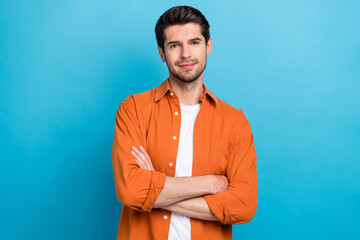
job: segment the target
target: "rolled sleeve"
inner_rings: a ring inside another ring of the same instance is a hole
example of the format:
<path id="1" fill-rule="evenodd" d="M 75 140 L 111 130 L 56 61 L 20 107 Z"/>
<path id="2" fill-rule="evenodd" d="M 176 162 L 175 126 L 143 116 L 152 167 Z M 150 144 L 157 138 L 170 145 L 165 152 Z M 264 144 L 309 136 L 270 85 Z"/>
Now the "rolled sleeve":
<path id="1" fill-rule="evenodd" d="M 233 145 L 231 153 L 229 155 L 228 163 L 226 169 L 226 176 L 229 181 L 229 188 L 224 192 L 212 195 L 205 195 L 204 197 L 211 211 L 219 220 L 223 224 L 237 224 L 249 222 L 254 217 L 257 207 L 257 182 L 256 155 L 253 137 L 249 123 L 242 112 L 242 117 L 240 121 L 238 130 L 236 132 L 235 130 L 236 136 L 233 141 Z"/>
<path id="2" fill-rule="evenodd" d="M 165 185 L 166 175 L 160 172 L 141 169 L 136 162 L 134 157 L 131 153 L 131 146 L 145 146 L 145 137 L 142 136 L 135 107 L 133 100 L 131 97 L 125 99 L 118 109 L 115 124 L 115 131 L 112 150 L 112 160 L 116 193 L 118 200 L 123 204 L 137 211 L 151 211 L 153 205 L 157 197 Z"/>

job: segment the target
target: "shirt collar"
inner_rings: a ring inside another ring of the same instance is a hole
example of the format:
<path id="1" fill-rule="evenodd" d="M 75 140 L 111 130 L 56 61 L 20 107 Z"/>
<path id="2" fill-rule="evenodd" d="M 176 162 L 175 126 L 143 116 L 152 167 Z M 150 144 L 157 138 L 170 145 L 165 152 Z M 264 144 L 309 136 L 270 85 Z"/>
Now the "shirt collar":
<path id="1" fill-rule="evenodd" d="M 155 102 L 156 102 L 166 95 L 167 92 L 171 92 L 171 89 L 168 77 L 166 80 L 162 82 L 159 86 L 155 88 Z M 216 104 L 218 104 L 218 101 L 216 96 L 207 88 L 205 84 L 203 84 L 204 89 L 204 93 L 201 95 L 201 99 L 203 99 L 203 96 L 206 95 L 210 97 L 214 102 Z"/>

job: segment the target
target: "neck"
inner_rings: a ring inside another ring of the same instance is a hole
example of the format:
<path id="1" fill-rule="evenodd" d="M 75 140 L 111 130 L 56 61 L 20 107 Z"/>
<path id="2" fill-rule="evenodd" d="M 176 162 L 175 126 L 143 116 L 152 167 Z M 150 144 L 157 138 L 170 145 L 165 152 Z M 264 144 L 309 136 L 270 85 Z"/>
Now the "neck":
<path id="1" fill-rule="evenodd" d="M 180 103 L 180 104 L 189 105 L 194 105 L 200 103 L 200 98 L 204 90 L 202 84 L 203 86 L 203 74 L 197 79 L 195 81 L 187 83 L 179 80 L 175 77 L 170 74 L 169 78 L 169 82 L 172 90 L 175 92 L 179 99 Z"/>

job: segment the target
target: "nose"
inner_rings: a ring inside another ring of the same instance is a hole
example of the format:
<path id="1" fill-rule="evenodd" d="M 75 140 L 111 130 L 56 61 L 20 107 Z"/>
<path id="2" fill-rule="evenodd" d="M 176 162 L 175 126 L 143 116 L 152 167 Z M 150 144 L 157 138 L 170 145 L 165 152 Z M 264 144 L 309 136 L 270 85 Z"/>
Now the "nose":
<path id="1" fill-rule="evenodd" d="M 184 58 L 190 58 L 191 56 L 191 51 L 189 47 L 185 45 L 183 45 L 181 53 L 181 57 Z"/>

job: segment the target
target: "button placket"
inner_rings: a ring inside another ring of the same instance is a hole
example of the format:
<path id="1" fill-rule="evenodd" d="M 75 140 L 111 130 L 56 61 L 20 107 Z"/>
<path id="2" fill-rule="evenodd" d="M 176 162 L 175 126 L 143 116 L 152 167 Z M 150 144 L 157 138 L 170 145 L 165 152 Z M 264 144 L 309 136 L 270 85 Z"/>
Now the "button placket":
<path id="1" fill-rule="evenodd" d="M 170 116 L 172 120 L 171 132 L 172 136 L 170 141 L 172 142 L 171 146 L 172 150 L 172 154 L 167 163 L 167 174 L 174 177 L 175 176 L 175 172 L 176 158 L 178 149 L 180 130 L 181 125 L 180 118 L 181 114 L 180 109 L 180 103 L 175 93 L 170 91 L 168 100 L 169 99 L 171 106 L 171 116 Z"/>

